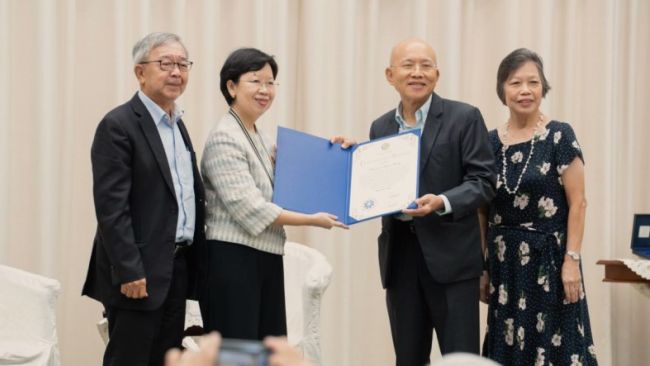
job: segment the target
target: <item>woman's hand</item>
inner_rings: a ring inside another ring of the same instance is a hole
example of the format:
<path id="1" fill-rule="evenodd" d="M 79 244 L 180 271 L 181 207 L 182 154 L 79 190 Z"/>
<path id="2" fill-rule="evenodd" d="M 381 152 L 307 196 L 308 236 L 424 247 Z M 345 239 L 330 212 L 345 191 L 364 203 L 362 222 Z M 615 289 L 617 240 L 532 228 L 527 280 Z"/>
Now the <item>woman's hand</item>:
<path id="1" fill-rule="evenodd" d="M 330 139 L 330 143 L 335 144 L 341 144 L 342 149 L 346 149 L 356 144 L 357 143 L 354 139 L 350 139 L 343 136 L 337 135 L 338 136 L 334 136 Z"/>
<path id="2" fill-rule="evenodd" d="M 561 275 L 562 279 L 566 302 L 573 303 L 577 302 L 582 296 L 583 292 L 579 262 L 574 260 L 566 254 L 563 262 Z"/>
<path id="3" fill-rule="evenodd" d="M 327 229 L 331 229 L 333 227 L 337 227 L 345 229 L 349 229 L 349 227 L 341 222 L 337 221 L 337 216 L 324 212 L 321 212 L 310 215 L 312 220 L 311 225 Z"/>
<path id="4" fill-rule="evenodd" d="M 480 278 L 480 301 L 486 304 L 488 304 L 489 294 L 489 275 L 487 271 L 483 271 L 482 275 Z"/>

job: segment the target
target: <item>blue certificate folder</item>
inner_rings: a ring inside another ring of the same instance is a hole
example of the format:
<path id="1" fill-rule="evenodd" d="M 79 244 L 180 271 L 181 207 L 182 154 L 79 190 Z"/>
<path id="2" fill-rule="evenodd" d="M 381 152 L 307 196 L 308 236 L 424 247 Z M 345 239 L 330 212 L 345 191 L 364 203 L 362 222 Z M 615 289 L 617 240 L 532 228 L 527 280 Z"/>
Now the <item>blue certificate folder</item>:
<path id="1" fill-rule="evenodd" d="M 370 144 L 393 136 L 361 143 L 347 149 L 342 149 L 340 144 L 332 144 L 329 140 L 288 128 L 279 127 L 277 135 L 277 147 L 274 186 L 273 202 L 288 210 L 309 214 L 320 212 L 327 212 L 337 216 L 340 222 L 349 225 L 376 217 L 371 217 L 358 221 L 349 215 L 351 174 L 353 152 L 358 148 L 366 144 Z M 418 160 L 420 129 L 403 132 L 414 134 L 418 137 Z M 415 193 L 417 198 L 419 179 L 412 183 L 416 185 Z M 397 210 L 380 214 L 384 215 L 400 211 Z M 416 207 L 413 202 L 409 207 Z"/>

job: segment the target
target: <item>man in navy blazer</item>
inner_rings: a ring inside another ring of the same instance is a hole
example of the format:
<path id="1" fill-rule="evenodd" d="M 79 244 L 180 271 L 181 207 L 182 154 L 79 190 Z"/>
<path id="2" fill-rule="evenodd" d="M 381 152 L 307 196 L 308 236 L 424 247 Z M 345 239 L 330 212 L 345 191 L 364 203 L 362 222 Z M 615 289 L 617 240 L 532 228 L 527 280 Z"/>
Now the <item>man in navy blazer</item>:
<path id="1" fill-rule="evenodd" d="M 165 353 L 170 347 L 180 347 L 183 332 L 186 298 L 196 290 L 197 259 L 204 244 L 204 192 L 190 138 L 181 118 L 182 112 L 174 102 L 184 91 L 192 64 L 179 37 L 169 33 L 152 33 L 138 42 L 133 49 L 134 71 L 141 88 L 132 99 L 109 112 L 98 125 L 91 150 L 94 202 L 98 224 L 87 276 L 82 293 L 99 301 L 104 305 L 109 327 L 109 341 L 104 356 L 104 365 L 162 365 Z"/>
<path id="2" fill-rule="evenodd" d="M 385 72 L 387 80 L 400 93 L 401 101 L 398 107 L 375 120 L 370 128 L 370 138 L 374 139 L 415 128 L 422 128 L 420 164 L 420 198 L 416 200 L 417 208 L 404 210 L 401 214 L 382 217 L 382 229 L 379 239 L 379 259 L 382 284 L 386 290 L 386 298 L 397 366 L 428 364 L 434 329 L 443 354 L 460 351 L 479 353 L 479 281 L 483 268 L 479 222 L 477 212 L 478 207 L 487 203 L 494 197 L 496 180 L 494 158 L 489 146 L 488 134 L 480 111 L 471 105 L 442 98 L 433 92 L 439 77 L 436 55 L 432 47 L 422 40 L 410 39 L 400 43 L 393 48 L 389 65 Z"/>

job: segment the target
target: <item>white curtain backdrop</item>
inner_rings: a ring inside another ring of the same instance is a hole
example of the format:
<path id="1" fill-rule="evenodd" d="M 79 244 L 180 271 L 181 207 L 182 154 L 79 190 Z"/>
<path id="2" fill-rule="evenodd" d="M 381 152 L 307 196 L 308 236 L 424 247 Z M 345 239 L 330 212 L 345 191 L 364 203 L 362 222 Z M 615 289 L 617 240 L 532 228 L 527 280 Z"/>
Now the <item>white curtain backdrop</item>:
<path id="1" fill-rule="evenodd" d="M 93 325 L 101 315 L 101 305 L 80 296 L 95 228 L 89 150 L 96 125 L 107 111 L 129 99 L 137 89 L 129 50 L 139 38 L 152 31 L 174 31 L 184 39 L 195 65 L 180 103 L 186 111 L 185 120 L 199 154 L 210 128 L 227 109 L 218 87 L 218 72 L 226 56 L 237 47 L 254 46 L 275 55 L 279 65 L 279 94 L 259 125 L 272 136 L 277 126 L 287 126 L 322 136 L 342 134 L 365 141 L 371 120 L 397 105 L 398 96 L 383 77 L 392 45 L 413 35 L 429 41 L 437 51 L 441 76 L 436 91 L 444 97 L 463 100 L 480 107 L 490 130 L 505 121 L 508 112 L 495 95 L 496 68 L 503 57 L 517 47 L 529 47 L 543 56 L 552 89 L 542 107 L 547 116 L 572 123 L 585 154 L 588 210 L 583 249 L 583 265 L 594 337 L 601 365 L 650 365 L 650 301 L 628 285 L 601 283 L 603 269 L 595 264 L 598 259 L 632 257 L 629 247 L 633 213 L 650 212 L 649 178 L 650 94 L 650 1 L 640 0 L 311 0 L 0 0 L 0 255 L 0 262 L 61 280 L 64 289 L 58 304 L 58 326 L 63 365 L 99 365 L 104 347 Z M 289 229 L 291 240 L 303 242 L 323 252 L 335 268 L 332 282 L 323 299 L 321 331 L 325 365 L 392 365 L 394 360 L 384 298 L 378 275 L 376 238 L 380 223 L 376 220 L 354 226 L 350 231 Z"/>

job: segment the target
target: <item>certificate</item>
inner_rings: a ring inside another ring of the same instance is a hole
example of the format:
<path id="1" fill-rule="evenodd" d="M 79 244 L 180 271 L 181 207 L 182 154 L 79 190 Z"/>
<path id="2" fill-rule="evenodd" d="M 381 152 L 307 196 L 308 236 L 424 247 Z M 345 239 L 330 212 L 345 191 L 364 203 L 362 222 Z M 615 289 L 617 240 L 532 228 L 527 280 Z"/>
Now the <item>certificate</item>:
<path id="1" fill-rule="evenodd" d="M 331 144 L 329 140 L 286 128 L 280 127 L 278 131 L 277 148 L 273 202 L 286 209 L 304 213 L 327 212 L 336 215 L 341 222 L 348 225 L 380 216 L 398 212 L 407 207 L 415 207 L 414 202 L 418 195 L 420 135 L 420 130 L 414 130 L 358 144 L 348 149 L 343 149 L 338 145 Z"/>
<path id="2" fill-rule="evenodd" d="M 350 181 L 350 216 L 356 220 L 362 220 L 401 210 L 407 207 L 417 199 L 419 136 L 413 133 L 405 133 L 382 139 L 369 142 L 359 145 L 352 153 L 352 161 Z"/>

